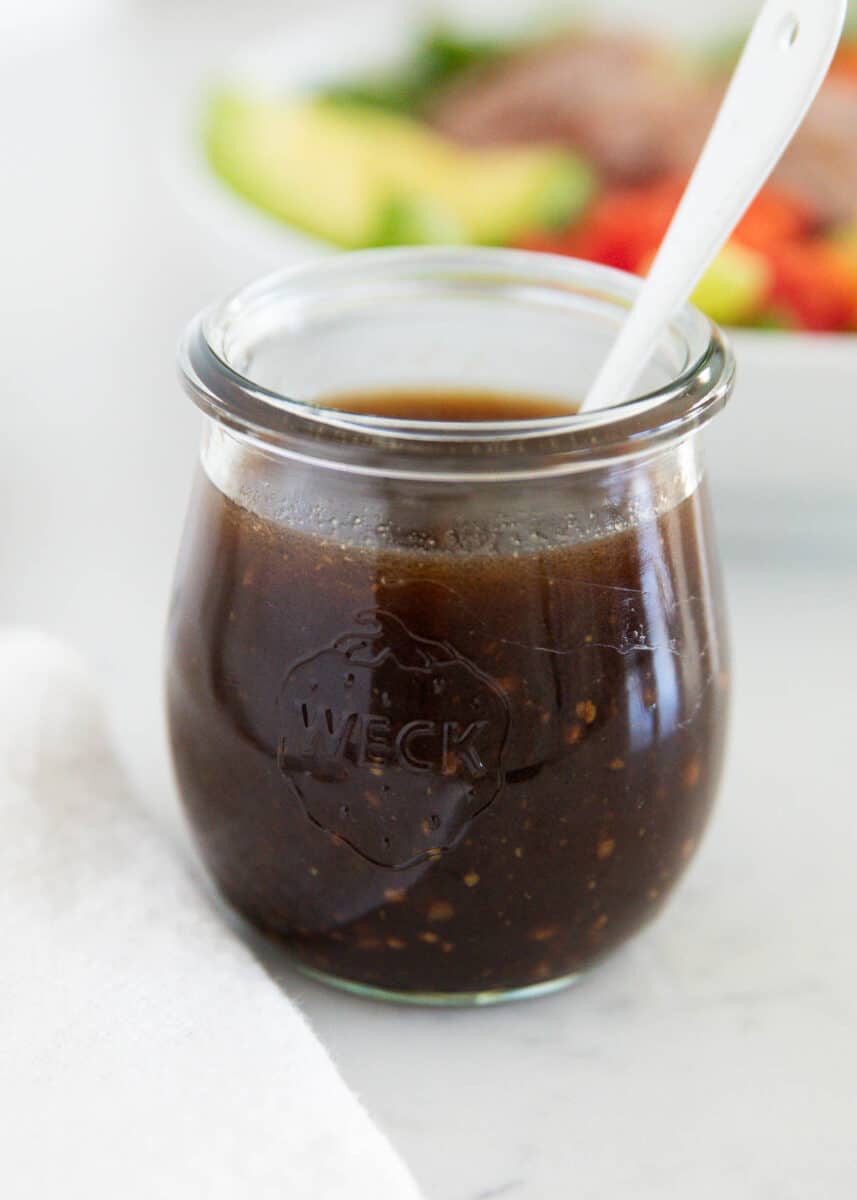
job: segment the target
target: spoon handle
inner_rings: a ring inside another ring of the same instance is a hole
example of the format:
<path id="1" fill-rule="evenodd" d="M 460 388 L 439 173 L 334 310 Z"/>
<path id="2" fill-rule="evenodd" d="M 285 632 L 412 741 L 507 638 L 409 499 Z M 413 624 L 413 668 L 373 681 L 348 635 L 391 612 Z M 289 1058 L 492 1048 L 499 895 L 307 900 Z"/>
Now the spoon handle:
<path id="1" fill-rule="evenodd" d="M 683 306 L 782 156 L 825 79 L 843 29 L 848 0 L 767 0 L 752 30 L 713 127 L 685 193 L 641 291 L 581 409 L 592 411 L 620 404 L 628 398 L 670 318 Z"/>

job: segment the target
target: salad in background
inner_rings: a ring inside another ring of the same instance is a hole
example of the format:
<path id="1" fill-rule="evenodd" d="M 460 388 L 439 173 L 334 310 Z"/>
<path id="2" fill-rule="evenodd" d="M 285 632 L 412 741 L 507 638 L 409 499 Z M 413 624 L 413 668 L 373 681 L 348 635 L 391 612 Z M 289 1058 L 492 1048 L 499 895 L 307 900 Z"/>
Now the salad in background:
<path id="1" fill-rule="evenodd" d="M 465 39 L 441 30 L 427 33 L 403 68 L 385 76 L 347 81 L 309 95 L 272 97 L 230 87 L 210 95 L 203 125 L 209 165 L 225 184 L 286 224 L 343 248 L 414 244 L 495 244 L 573 255 L 644 274 L 671 218 L 719 104 L 741 43 L 694 52 L 633 36 L 606 35 L 579 29 L 545 38 L 509 42 Z M 696 302 L 721 324 L 828 332 L 857 331 L 857 32 L 844 40 L 821 96 L 775 174 L 697 290 Z"/>

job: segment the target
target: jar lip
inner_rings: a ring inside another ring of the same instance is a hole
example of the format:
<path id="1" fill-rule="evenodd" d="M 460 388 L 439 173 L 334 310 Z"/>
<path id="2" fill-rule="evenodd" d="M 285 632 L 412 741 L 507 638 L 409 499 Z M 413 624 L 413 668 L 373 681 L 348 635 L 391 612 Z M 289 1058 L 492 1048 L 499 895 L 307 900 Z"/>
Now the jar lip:
<path id="1" fill-rule="evenodd" d="M 341 284 L 374 280 L 379 286 L 436 279 L 552 289 L 560 300 L 586 302 L 619 313 L 630 306 L 643 283 L 637 276 L 577 259 L 522 250 L 420 247 L 357 251 L 316 260 L 269 274 L 201 313 L 190 324 L 180 345 L 179 368 L 185 389 L 207 416 L 269 451 L 365 473 L 430 477 L 539 474 L 549 470 L 569 471 L 638 455 L 679 439 L 702 427 L 727 401 L 734 383 L 735 359 L 722 332 L 690 304 L 677 313 L 669 330 L 685 344 L 687 361 L 679 374 L 660 388 L 599 412 L 503 421 L 443 422 L 352 413 L 298 400 L 259 384 L 229 361 L 228 338 L 238 323 L 287 298 L 294 302 L 296 313 L 308 296 L 330 296 Z"/>

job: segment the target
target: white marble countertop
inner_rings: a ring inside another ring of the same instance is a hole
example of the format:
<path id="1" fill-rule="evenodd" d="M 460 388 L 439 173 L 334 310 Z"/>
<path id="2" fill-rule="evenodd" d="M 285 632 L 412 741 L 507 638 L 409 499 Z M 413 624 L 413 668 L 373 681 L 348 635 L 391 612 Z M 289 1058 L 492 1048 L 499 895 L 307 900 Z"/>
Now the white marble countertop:
<path id="1" fill-rule="evenodd" d="M 303 1006 L 343 1071 L 409 1161 L 430 1200 L 563 1199 L 848 1200 L 857 1193 L 857 887 L 857 800 L 852 738 L 857 737 L 857 562 L 851 518 L 832 537 L 812 536 L 814 515 L 771 496 L 773 519 L 795 517 L 783 537 L 760 547 L 740 514 L 746 498 L 724 488 L 721 510 L 734 625 L 736 696 L 729 766 L 717 818 L 686 881 L 658 925 L 570 993 L 514 1007 L 468 1013 L 401 1010 L 326 992 L 277 961 L 270 967 Z M 93 657 L 109 695 L 116 732 L 139 792 L 184 837 L 166 756 L 160 701 L 160 643 L 172 565 L 198 432 L 197 417 L 174 383 L 173 355 L 178 333 L 193 310 L 264 266 L 222 246 L 184 213 L 158 165 L 153 129 L 200 64 L 228 41 L 230 5 L 129 3 L 117 3 L 112 24 L 71 56 L 60 38 L 28 53 L 7 42 L 0 52 L 0 98 L 13 138 L 0 204 L 0 260 L 3 264 L 0 453 L 0 618 L 45 626 L 74 641 Z M 260 3 L 252 8 L 260 28 L 271 17 Z"/>

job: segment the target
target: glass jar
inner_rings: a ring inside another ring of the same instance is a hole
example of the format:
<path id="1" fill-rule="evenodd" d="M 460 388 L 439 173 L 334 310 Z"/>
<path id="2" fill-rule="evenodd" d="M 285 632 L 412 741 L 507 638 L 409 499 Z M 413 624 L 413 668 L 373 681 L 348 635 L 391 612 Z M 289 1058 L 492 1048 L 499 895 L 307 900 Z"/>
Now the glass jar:
<path id="1" fill-rule="evenodd" d="M 180 358 L 186 387 L 205 415 L 201 461 L 179 563 L 169 634 L 169 723 L 180 790 L 206 862 L 226 899 L 246 918 L 285 944 L 306 971 L 346 989 L 415 1002 L 482 1003 L 550 991 L 574 979 L 634 934 L 658 913 L 698 846 L 721 775 L 728 688 L 723 602 L 697 434 L 730 395 L 735 364 L 719 333 L 692 308 L 678 315 L 646 371 L 642 397 L 606 412 L 502 423 L 441 423 L 348 414 L 319 403 L 334 394 L 379 389 L 480 389 L 572 403 L 583 395 L 640 283 L 629 276 L 572 260 L 493 250 L 406 250 L 349 255 L 266 279 L 194 321 Z"/>

